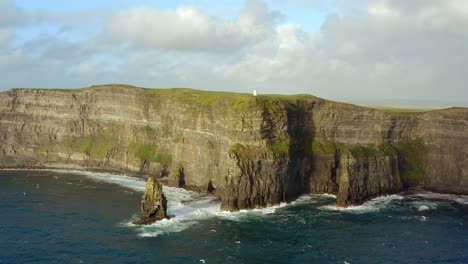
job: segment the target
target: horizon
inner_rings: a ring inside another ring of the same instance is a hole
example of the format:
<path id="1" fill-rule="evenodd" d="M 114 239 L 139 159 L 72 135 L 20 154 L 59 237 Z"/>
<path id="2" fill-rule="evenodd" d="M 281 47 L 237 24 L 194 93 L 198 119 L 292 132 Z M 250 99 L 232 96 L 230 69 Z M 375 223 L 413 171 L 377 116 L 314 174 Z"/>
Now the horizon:
<path id="1" fill-rule="evenodd" d="M 351 104 L 362 107 L 371 108 L 378 110 L 388 109 L 411 110 L 418 110 L 425 111 L 438 110 L 452 108 L 467 108 L 467 106 L 452 104 L 448 104 L 436 101 L 426 101 L 390 99 L 378 101 L 379 100 L 369 101 L 361 100 L 363 101 L 356 100 L 355 102 L 335 100 L 318 96 L 308 93 L 292 93 L 288 94 L 274 93 L 258 93 L 258 89 L 253 89 L 249 92 L 243 92 L 220 90 L 208 90 L 200 88 L 188 87 L 149 87 L 137 86 L 129 84 L 112 84 L 96 84 L 84 87 L 75 87 L 71 88 L 67 87 L 58 87 L 54 88 L 46 87 L 15 87 L 4 90 L 0 90 L 0 93 L 16 89 L 24 89 L 65 90 L 75 90 L 88 89 L 103 86 L 127 86 L 135 88 L 168 90 L 175 89 L 186 89 L 205 92 L 218 92 L 251 95 L 254 90 L 257 92 L 257 96 L 284 96 L 282 95 L 291 96 L 311 96 L 334 102 Z"/>
<path id="2" fill-rule="evenodd" d="M 222 1 L 181 0 L 175 1 L 112 1 L 108 0 L 71 2 L 57 1 L 0 0 L 0 6 L 6 15 L 0 19 L 0 73 L 8 78 L 0 79 L 0 92 L 17 87 L 39 88 L 82 88 L 101 83 L 124 83 L 140 87 L 191 87 L 202 90 L 248 93 L 255 89 L 261 94 L 308 94 L 331 100 L 361 105 L 426 108 L 457 107 L 468 107 L 468 76 L 463 72 L 468 66 L 468 4 L 462 0 L 439 1 L 363 0 L 350 2 L 335 0 L 298 0 L 282 1 L 272 0 Z"/>

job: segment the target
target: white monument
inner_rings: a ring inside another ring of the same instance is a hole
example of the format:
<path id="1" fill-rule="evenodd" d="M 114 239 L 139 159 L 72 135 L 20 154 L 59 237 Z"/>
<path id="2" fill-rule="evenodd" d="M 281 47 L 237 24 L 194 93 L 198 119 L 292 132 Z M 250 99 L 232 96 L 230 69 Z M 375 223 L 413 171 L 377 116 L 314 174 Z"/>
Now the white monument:
<path id="1" fill-rule="evenodd" d="M 254 88 L 253 92 L 253 96 L 257 96 L 257 92 Z"/>

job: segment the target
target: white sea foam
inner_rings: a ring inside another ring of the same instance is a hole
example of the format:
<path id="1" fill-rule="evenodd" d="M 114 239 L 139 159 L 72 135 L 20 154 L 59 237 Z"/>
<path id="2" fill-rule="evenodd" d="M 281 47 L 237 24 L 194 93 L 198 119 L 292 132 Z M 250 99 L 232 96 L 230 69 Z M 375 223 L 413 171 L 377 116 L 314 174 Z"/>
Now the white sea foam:
<path id="1" fill-rule="evenodd" d="M 219 218 L 234 221 L 243 221 L 247 218 L 273 214 L 279 209 L 290 205 L 294 205 L 302 203 L 313 203 L 317 197 L 327 197 L 336 198 L 336 196 L 331 194 L 316 194 L 304 195 L 289 204 L 283 203 L 279 205 L 250 210 L 241 210 L 238 212 L 220 211 L 220 201 L 205 194 L 201 194 L 183 189 L 163 186 L 163 189 L 168 201 L 168 214 L 171 218 L 162 220 L 146 226 L 136 226 L 131 223 L 138 218 L 137 214 L 133 215 L 131 220 L 122 223 L 124 226 L 134 228 L 140 237 L 154 237 L 164 234 L 182 231 L 199 222 L 204 219 L 215 218 Z M 57 172 L 83 175 L 95 181 L 111 183 L 139 192 L 144 192 L 146 183 L 144 179 L 129 176 L 73 170 L 53 170 Z M 373 199 L 359 206 L 352 206 L 345 208 L 340 208 L 333 205 L 328 205 L 320 208 L 324 210 L 339 211 L 355 213 L 361 213 L 378 211 L 382 208 L 386 207 L 391 201 L 395 200 L 404 199 L 402 195 L 391 195 Z M 423 210 L 436 208 L 431 203 L 425 203 L 419 205 L 415 203 L 416 209 Z"/>
<path id="2" fill-rule="evenodd" d="M 418 207 L 418 211 L 426 211 L 431 209 L 427 206 L 425 205 L 421 205 L 423 206 Z"/>
<path id="3" fill-rule="evenodd" d="M 177 188 L 164 187 L 169 190 L 166 195 L 168 198 L 168 214 L 176 217 L 170 219 L 155 223 L 146 227 L 142 227 L 139 235 L 143 237 L 150 237 L 172 232 L 179 232 L 195 224 L 200 220 L 212 218 L 219 218 L 234 221 L 241 221 L 253 217 L 260 217 L 265 215 L 274 214 L 279 209 L 295 204 L 311 202 L 315 195 L 304 195 L 290 203 L 282 203 L 278 205 L 261 208 L 257 208 L 249 210 L 242 210 L 235 212 L 220 210 L 220 202 L 211 197 L 209 197 L 196 193 Z M 191 198 L 193 202 L 185 203 L 180 202 Z M 173 202 L 171 207 L 171 199 Z"/>
<path id="4" fill-rule="evenodd" d="M 135 191 L 144 192 L 146 184 L 144 179 L 123 175 L 118 175 L 107 173 L 99 173 L 86 171 L 72 170 L 50 170 L 59 173 L 68 173 L 86 176 L 86 177 L 99 182 L 103 182 L 115 184 L 131 189 Z"/>
<path id="5" fill-rule="evenodd" d="M 414 197 L 418 197 L 431 200 L 441 200 L 450 202 L 454 202 L 463 205 L 468 205 L 468 195 L 461 195 L 447 194 L 443 194 L 430 192 L 424 191 L 426 192 L 422 192 L 412 195 Z"/>
<path id="6" fill-rule="evenodd" d="M 290 203 L 282 205 L 285 206 L 295 205 L 307 203 L 308 204 L 318 203 L 321 199 L 336 199 L 336 195 L 332 194 L 325 193 L 321 194 L 308 194 L 302 195 L 295 200 L 290 202 Z"/>
<path id="7" fill-rule="evenodd" d="M 167 233 L 183 231 L 200 220 L 216 216 L 220 211 L 220 202 L 214 198 L 205 194 L 201 194 L 183 189 L 165 186 L 163 186 L 163 190 L 168 202 L 168 214 L 171 218 L 162 220 L 150 225 L 138 227 L 132 224 L 133 220 L 137 220 L 138 216 L 134 215 L 131 220 L 122 223 L 123 226 L 128 226 L 135 227 L 140 237 L 152 237 Z M 101 182 L 116 184 L 129 189 L 139 192 L 144 192 L 146 184 L 145 180 L 140 178 L 123 175 L 118 175 L 107 173 L 100 173 L 72 170 L 52 170 L 61 173 L 69 173 L 83 175 L 93 180 Z"/>
<path id="8" fill-rule="evenodd" d="M 139 237 L 153 237 L 169 233 L 182 231 L 197 223 L 201 220 L 214 217 L 220 209 L 220 203 L 213 198 L 202 198 L 199 200 L 182 204 L 179 198 L 182 197 L 186 197 L 186 195 L 176 188 L 171 188 L 176 190 L 171 190 L 165 191 L 168 201 L 168 214 L 171 218 L 159 221 L 147 226 L 137 227 Z M 175 206 L 171 206 L 172 203 Z"/>
<path id="9" fill-rule="evenodd" d="M 327 193 L 323 193 L 321 194 L 315 194 L 313 195 L 327 197 L 333 198 L 336 198 L 336 195 Z"/>
<path id="10" fill-rule="evenodd" d="M 253 216 L 258 216 L 271 214 L 275 213 L 277 209 L 285 207 L 289 205 L 291 205 L 286 203 L 281 203 L 281 204 L 273 206 L 271 206 L 263 208 L 258 208 L 247 210 L 240 210 L 236 212 L 226 211 L 220 211 L 216 212 L 214 216 L 225 219 L 228 219 L 234 221 L 241 221 L 245 218 Z"/>
<path id="11" fill-rule="evenodd" d="M 281 204 L 264 208 L 259 208 L 248 210 L 241 210 L 237 212 L 223 211 L 220 210 L 220 202 L 214 198 L 208 197 L 181 189 L 175 188 L 170 188 L 166 195 L 168 198 L 168 214 L 174 216 L 173 218 L 162 220 L 151 225 L 138 228 L 140 237 L 152 237 L 173 232 L 180 232 L 204 219 L 217 218 L 233 221 L 243 221 L 246 219 L 253 217 L 260 217 L 275 213 L 278 209 L 295 204 L 309 201 L 314 197 L 310 195 L 305 195 L 300 197 L 295 201 L 291 203 L 281 203 Z M 187 198 L 191 198 L 195 200 L 193 202 L 176 204 L 186 199 Z M 184 192 L 188 192 L 190 197 L 184 196 Z M 174 206 L 170 206 L 171 198 L 172 197 Z"/>
<path id="12" fill-rule="evenodd" d="M 361 205 L 345 207 L 338 207 L 335 205 L 328 205 L 320 207 L 320 209 L 331 211 L 337 211 L 355 213 L 360 213 L 375 212 L 380 210 L 388 206 L 388 204 L 394 200 L 400 200 L 404 198 L 403 196 L 396 194 L 392 195 L 391 195 L 379 197 L 373 199 L 366 202 Z"/>
<path id="13" fill-rule="evenodd" d="M 438 205 L 437 203 L 432 201 L 426 200 L 419 200 L 415 201 L 412 201 L 411 203 L 414 209 L 421 212 L 423 211 L 427 211 L 437 209 Z"/>

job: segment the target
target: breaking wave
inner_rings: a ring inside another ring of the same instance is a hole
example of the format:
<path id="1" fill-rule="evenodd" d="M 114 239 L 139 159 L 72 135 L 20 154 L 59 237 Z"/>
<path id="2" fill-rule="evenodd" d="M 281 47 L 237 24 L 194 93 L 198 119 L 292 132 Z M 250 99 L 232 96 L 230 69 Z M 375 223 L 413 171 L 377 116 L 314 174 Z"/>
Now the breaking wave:
<path id="1" fill-rule="evenodd" d="M 180 232 L 205 219 L 215 218 L 224 219 L 232 221 L 242 221 L 254 217 L 259 217 L 275 213 L 278 209 L 293 205 L 304 204 L 311 204 L 321 202 L 328 198 L 337 198 L 332 194 L 310 194 L 301 196 L 291 203 L 282 203 L 278 205 L 263 208 L 248 210 L 241 210 L 237 212 L 222 211 L 220 201 L 214 197 L 179 188 L 163 186 L 163 190 L 168 201 L 168 214 L 171 218 L 162 220 L 146 226 L 136 226 L 131 223 L 139 217 L 137 212 L 128 220 L 123 221 L 121 225 L 134 228 L 140 237 L 153 237 L 169 233 Z M 441 194 L 429 192 L 423 192 L 406 196 L 399 194 L 378 197 L 357 206 L 350 206 L 345 208 L 337 207 L 335 203 L 318 207 L 320 210 L 359 214 L 363 213 L 376 212 L 389 207 L 389 205 L 392 201 L 399 200 L 406 198 L 417 198 L 411 202 L 411 208 L 416 211 L 421 212 L 437 209 L 438 204 L 436 200 L 440 200 L 458 203 L 464 205 L 468 205 L 468 196 L 459 195 Z M 130 176 L 74 170 L 53 170 L 54 172 L 63 173 L 71 173 L 85 176 L 90 179 L 99 182 L 104 182 L 118 185 L 142 193 L 145 189 L 146 183 L 145 179 Z M 425 216 L 421 221 L 427 221 Z"/>
<path id="2" fill-rule="evenodd" d="M 277 209 L 289 205 L 285 203 L 274 206 L 259 209 L 247 210 L 241 210 L 237 212 L 221 211 L 220 206 L 221 204 L 219 200 L 211 196 L 179 188 L 163 186 L 163 190 L 168 202 L 168 214 L 171 218 L 162 220 L 146 226 L 136 226 L 131 223 L 138 218 L 137 214 L 133 215 L 131 219 L 122 223 L 122 225 L 136 228 L 139 236 L 144 237 L 152 237 L 169 233 L 182 231 L 197 223 L 201 220 L 215 217 L 237 221 L 239 221 L 246 217 L 257 215 L 263 215 L 275 213 Z M 118 185 L 139 192 L 144 192 L 146 184 L 145 180 L 140 178 L 130 176 L 74 170 L 53 170 L 54 172 L 63 173 L 70 173 L 85 176 L 90 179 L 99 182 L 104 182 Z M 310 197 L 306 195 L 291 203 L 293 204 L 307 200 Z"/>
<path id="3" fill-rule="evenodd" d="M 462 205 L 468 205 L 468 195 L 467 195 L 444 194 L 436 193 L 425 191 L 423 192 L 422 192 L 411 195 L 413 197 L 421 198 L 431 200 L 437 200 L 441 201 L 452 202 Z"/>
<path id="4" fill-rule="evenodd" d="M 361 213 L 376 212 L 382 209 L 387 207 L 392 201 L 396 200 L 400 200 L 404 198 L 404 196 L 397 194 L 385 196 L 375 198 L 366 202 L 361 205 L 344 207 L 337 207 L 335 204 L 331 205 L 327 205 L 320 207 L 320 209 L 330 211 L 335 211 L 355 213 Z"/>

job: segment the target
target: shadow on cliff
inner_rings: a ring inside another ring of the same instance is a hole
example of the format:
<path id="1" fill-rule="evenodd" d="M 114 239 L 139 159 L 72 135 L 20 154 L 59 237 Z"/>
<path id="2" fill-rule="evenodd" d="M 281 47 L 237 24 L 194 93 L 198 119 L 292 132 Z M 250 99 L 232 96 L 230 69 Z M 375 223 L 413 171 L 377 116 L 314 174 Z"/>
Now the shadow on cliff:
<path id="1" fill-rule="evenodd" d="M 288 124 L 287 130 L 290 137 L 289 152 L 288 150 L 289 160 L 287 171 L 289 179 L 289 184 L 292 186 L 287 186 L 286 191 L 288 192 L 290 200 L 296 198 L 302 194 L 311 192 L 310 184 L 313 162 L 312 143 L 315 137 L 316 130 L 313 120 L 313 109 L 316 102 L 309 100 L 298 100 L 294 104 L 286 101 L 286 108 L 288 120 L 287 124 Z"/>
<path id="2" fill-rule="evenodd" d="M 276 178 L 280 192 L 280 201 L 285 202 L 291 201 L 303 194 L 311 192 L 310 185 L 310 177 L 313 164 L 313 158 L 311 146 L 315 135 L 315 126 L 313 120 L 312 110 L 317 102 L 309 100 L 299 100 L 292 102 L 285 100 L 263 102 L 263 111 L 262 115 L 263 121 L 261 129 L 262 138 L 267 139 L 269 146 L 277 146 L 277 149 L 273 149 L 276 166 Z M 283 151 L 281 143 L 286 149 Z"/>

